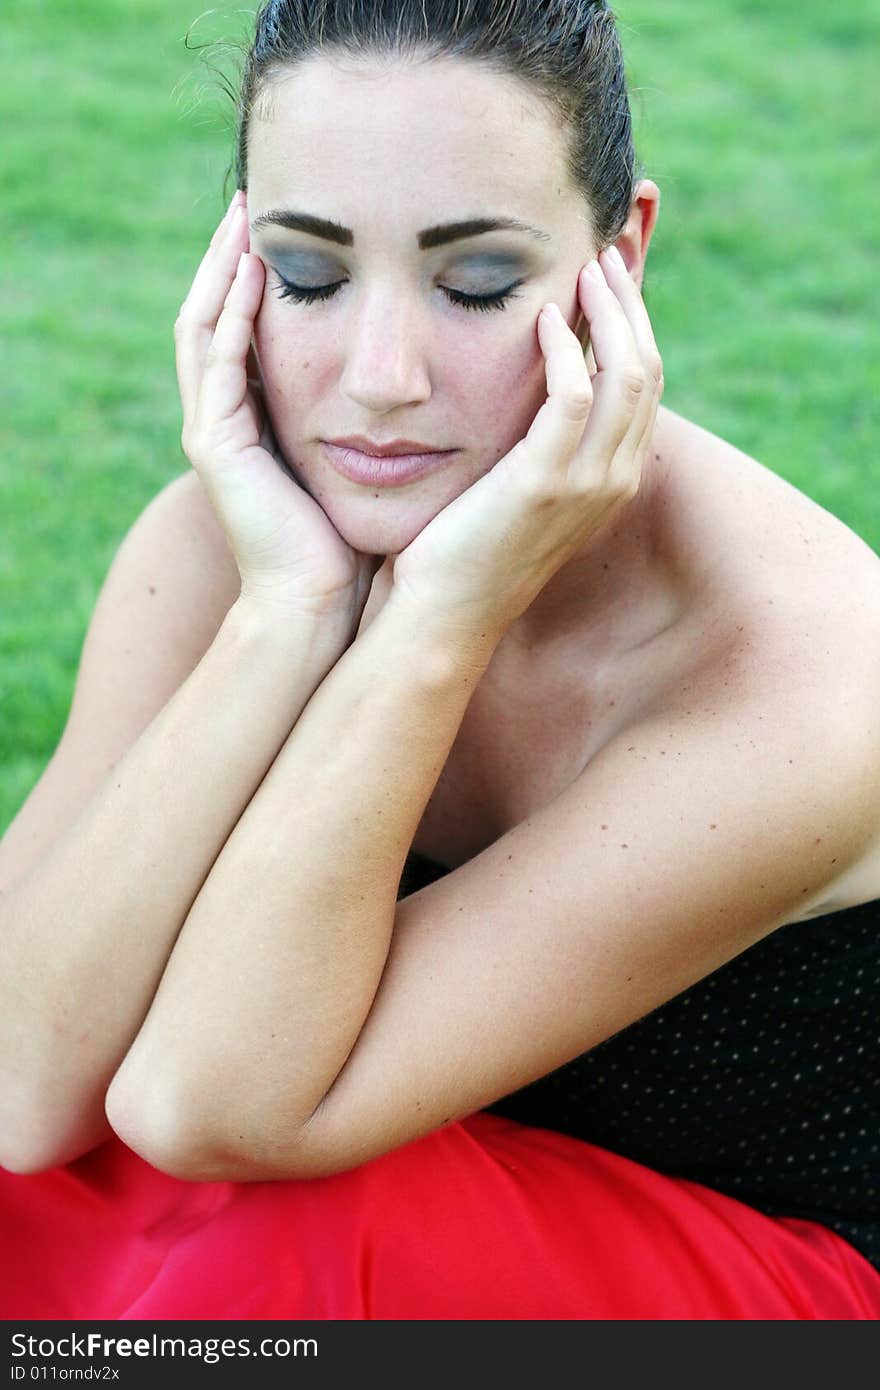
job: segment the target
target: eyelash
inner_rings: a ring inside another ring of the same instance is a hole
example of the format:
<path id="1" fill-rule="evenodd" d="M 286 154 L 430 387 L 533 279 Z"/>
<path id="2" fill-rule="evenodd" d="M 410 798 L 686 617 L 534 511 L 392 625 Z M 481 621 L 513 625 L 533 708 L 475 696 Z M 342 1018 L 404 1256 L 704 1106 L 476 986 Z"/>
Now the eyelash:
<path id="1" fill-rule="evenodd" d="M 469 310 L 487 311 L 493 309 L 505 309 L 508 301 L 513 298 L 520 298 L 513 291 L 524 282 L 520 280 L 504 290 L 483 296 L 473 296 L 441 287 L 452 303 Z M 287 280 L 276 271 L 280 284 L 278 292 L 280 298 L 291 298 L 294 302 L 307 304 L 329 299 L 343 282 L 314 288 L 301 287 Z"/>

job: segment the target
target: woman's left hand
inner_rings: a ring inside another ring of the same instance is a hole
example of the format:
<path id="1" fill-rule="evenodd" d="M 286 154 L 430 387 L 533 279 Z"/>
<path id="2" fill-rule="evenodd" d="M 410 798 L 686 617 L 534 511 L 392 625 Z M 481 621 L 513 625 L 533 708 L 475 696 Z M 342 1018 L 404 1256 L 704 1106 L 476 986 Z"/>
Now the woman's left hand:
<path id="1" fill-rule="evenodd" d="M 539 343 L 545 359 L 547 397 L 523 439 L 484 475 L 437 514 L 395 560 L 392 584 L 424 610 L 448 617 L 456 631 L 488 631 L 498 638 L 529 606 L 550 578 L 637 494 L 663 388 L 662 364 L 643 299 L 615 247 L 580 271 L 577 296 L 588 326 L 597 370 L 591 376 L 582 347 L 555 305 L 542 311 L 537 322 Z"/>

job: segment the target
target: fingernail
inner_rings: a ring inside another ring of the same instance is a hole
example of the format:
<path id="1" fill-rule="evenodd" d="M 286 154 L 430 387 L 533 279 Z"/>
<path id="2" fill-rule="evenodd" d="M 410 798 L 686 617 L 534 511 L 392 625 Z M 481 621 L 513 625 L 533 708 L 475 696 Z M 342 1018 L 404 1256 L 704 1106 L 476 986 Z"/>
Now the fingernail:
<path id="1" fill-rule="evenodd" d="M 625 269 L 625 263 L 620 252 L 614 244 L 606 248 L 605 254 L 616 267 Z"/>
<path id="2" fill-rule="evenodd" d="M 604 276 L 598 260 L 593 259 L 586 267 L 586 273 L 592 278 L 600 283 L 604 281 Z"/>
<path id="3" fill-rule="evenodd" d="M 563 316 L 559 307 L 555 302 L 548 302 L 544 307 L 543 312 L 548 318 L 552 318 L 559 322 L 564 321 Z"/>

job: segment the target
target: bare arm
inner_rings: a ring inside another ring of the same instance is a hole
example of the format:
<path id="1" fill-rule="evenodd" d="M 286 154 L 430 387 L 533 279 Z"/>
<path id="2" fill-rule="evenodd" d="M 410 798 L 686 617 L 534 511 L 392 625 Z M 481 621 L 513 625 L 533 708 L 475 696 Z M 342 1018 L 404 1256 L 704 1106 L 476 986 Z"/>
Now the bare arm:
<path id="1" fill-rule="evenodd" d="M 258 258 L 245 256 L 246 221 L 237 194 L 212 238 L 174 327 L 183 416 L 182 444 L 196 471 L 157 498 L 121 549 L 90 627 L 69 725 L 49 767 L 0 848 L 0 1164 L 26 1171 L 68 1161 L 111 1135 L 104 1108 L 107 1086 L 142 1023 L 178 933 L 217 855 L 309 699 L 353 637 L 378 559 L 350 550 L 319 507 L 284 471 L 256 382 L 247 376 L 248 354 L 265 278 Z"/>
<path id="2" fill-rule="evenodd" d="M 15 1171 L 32 1171 L 70 1160 L 112 1134 L 103 1109 L 107 1087 L 141 1025 L 181 926 L 212 865 L 301 712 L 349 639 L 333 623 L 301 616 L 268 627 L 233 605 L 204 658 L 103 781 L 76 820 L 0 902 L 0 1164 Z"/>
<path id="3" fill-rule="evenodd" d="M 863 742 L 861 718 L 877 681 L 859 671 L 860 702 L 840 727 L 821 715 L 828 699 L 851 685 L 853 655 L 831 664 L 812 642 L 792 641 L 788 673 L 779 681 L 780 645 L 765 648 L 758 625 L 729 637 L 729 649 L 704 677 L 613 740 L 564 793 L 453 873 L 395 906 L 399 871 L 492 645 L 461 650 L 392 596 L 369 630 L 348 650 L 316 693 L 217 861 L 181 933 L 149 1015 L 108 1094 L 108 1114 L 123 1138 L 154 1165 L 187 1179 L 238 1180 L 313 1176 L 356 1164 L 495 1101 L 587 1050 L 712 971 L 787 920 L 860 854 L 877 827 L 877 750 Z"/>
<path id="4" fill-rule="evenodd" d="M 399 880 L 420 819 L 497 639 L 456 643 L 393 593 L 372 624 L 345 653 L 304 712 L 212 869 L 187 918 L 148 1016 L 107 1095 L 107 1114 L 120 1136 L 158 1167 L 174 1166 L 182 1148 L 208 1151 L 233 1128 L 242 1149 L 259 1166 L 270 1112 L 277 1121 L 278 1158 L 316 1108 L 346 1060 L 369 1013 L 387 958 Z"/>

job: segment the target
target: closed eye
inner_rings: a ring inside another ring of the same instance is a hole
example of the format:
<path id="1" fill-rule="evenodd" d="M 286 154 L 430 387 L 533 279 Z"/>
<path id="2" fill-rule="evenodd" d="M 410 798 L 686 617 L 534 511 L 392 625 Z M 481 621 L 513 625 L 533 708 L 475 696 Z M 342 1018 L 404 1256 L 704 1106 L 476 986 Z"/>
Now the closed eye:
<path id="1" fill-rule="evenodd" d="M 504 309 L 511 298 L 519 298 L 514 292 L 523 281 L 519 280 L 505 289 L 485 295 L 470 295 L 444 287 L 443 292 L 452 303 L 469 310 L 474 309 L 483 310 Z M 312 303 L 330 298 L 345 281 L 341 281 L 318 287 L 306 287 L 297 285 L 285 278 L 276 270 L 280 284 L 277 291 L 280 298 L 292 300 L 297 303 Z"/>

